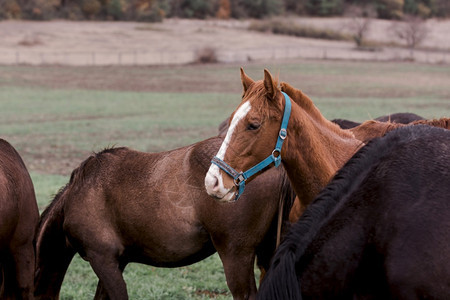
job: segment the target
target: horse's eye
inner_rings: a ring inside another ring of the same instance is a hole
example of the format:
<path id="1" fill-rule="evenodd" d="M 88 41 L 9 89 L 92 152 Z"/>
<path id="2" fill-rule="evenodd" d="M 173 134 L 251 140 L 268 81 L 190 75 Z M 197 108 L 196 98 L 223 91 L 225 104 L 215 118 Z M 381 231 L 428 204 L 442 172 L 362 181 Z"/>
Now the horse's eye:
<path id="1" fill-rule="evenodd" d="M 247 127 L 247 130 L 255 130 L 259 129 L 261 125 L 258 123 L 249 123 Z"/>

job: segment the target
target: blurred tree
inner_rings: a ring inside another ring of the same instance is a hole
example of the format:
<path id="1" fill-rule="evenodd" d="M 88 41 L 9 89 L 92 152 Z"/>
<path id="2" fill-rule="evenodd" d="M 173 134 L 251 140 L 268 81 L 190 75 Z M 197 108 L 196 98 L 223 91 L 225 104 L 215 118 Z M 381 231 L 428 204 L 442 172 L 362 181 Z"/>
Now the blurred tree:
<path id="1" fill-rule="evenodd" d="M 219 8 L 216 14 L 216 17 L 220 19 L 229 19 L 231 16 L 231 8 L 230 1 L 228 0 L 220 0 L 219 4 Z"/>
<path id="2" fill-rule="evenodd" d="M 107 6 L 107 15 L 111 17 L 114 20 L 122 20 L 124 15 L 123 9 L 122 2 L 121 0 L 111 0 L 110 2 L 106 4 Z"/>
<path id="3" fill-rule="evenodd" d="M 101 9 L 101 5 L 99 1 L 97 0 L 82 0 L 81 5 L 81 9 L 83 13 L 86 17 L 88 19 L 95 19 L 96 15 L 97 16 Z"/>
<path id="4" fill-rule="evenodd" d="M 284 4 L 283 0 L 232 0 L 232 13 L 233 17 L 243 18 L 241 17 L 261 18 L 267 16 L 273 15 L 277 15 L 284 11 Z"/>
<path id="5" fill-rule="evenodd" d="M 292 13 L 301 15 L 306 14 L 306 5 L 308 1 L 309 0 L 284 0 L 285 8 L 286 12 L 288 13 Z"/>
<path id="6" fill-rule="evenodd" d="M 344 8 L 343 1 L 344 0 L 309 0 L 306 4 L 306 9 L 308 13 L 312 15 L 325 16 L 338 15 L 342 14 Z"/>
<path id="7" fill-rule="evenodd" d="M 369 31 L 372 21 L 376 16 L 375 8 L 371 5 L 359 6 L 355 5 L 351 5 L 347 7 L 345 14 L 349 19 L 347 26 L 352 34 L 352 37 L 357 47 L 360 48 L 364 46 L 365 42 L 366 36 Z"/>
<path id="8" fill-rule="evenodd" d="M 380 18 L 389 19 L 401 19 L 403 15 L 404 0 L 377 0 L 377 11 L 378 15 Z"/>
<path id="9" fill-rule="evenodd" d="M 390 29 L 390 30 L 395 37 L 401 40 L 403 40 L 410 51 L 410 56 L 412 60 L 414 56 L 414 50 L 419 44 L 423 42 L 427 36 L 429 32 L 423 19 L 417 16 L 405 15 L 402 21 L 394 22 Z"/>
<path id="10" fill-rule="evenodd" d="M 0 20 L 3 19 L 19 19 L 21 18 L 22 10 L 21 6 L 18 4 L 16 0 L 2 0 L 4 1 L 0 1 Z"/>

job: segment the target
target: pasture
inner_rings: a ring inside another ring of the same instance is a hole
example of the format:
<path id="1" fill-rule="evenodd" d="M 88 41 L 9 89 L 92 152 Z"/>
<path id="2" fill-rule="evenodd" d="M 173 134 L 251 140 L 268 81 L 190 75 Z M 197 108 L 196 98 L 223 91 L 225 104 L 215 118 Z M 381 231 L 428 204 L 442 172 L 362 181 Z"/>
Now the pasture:
<path id="1" fill-rule="evenodd" d="M 9 141 L 21 154 L 32 176 L 40 210 L 50 202 L 54 194 L 68 181 L 71 171 L 92 153 L 113 146 L 126 146 L 143 151 L 154 152 L 171 149 L 196 142 L 217 134 L 217 125 L 233 111 L 240 101 L 241 89 L 238 64 L 219 65 L 191 65 L 171 67 L 118 67 L 0 66 L 0 113 L 1 137 Z M 397 62 L 375 63 L 370 62 L 289 60 L 270 64 L 254 63 L 244 65 L 246 73 L 254 79 L 261 79 L 266 67 L 276 76 L 308 94 L 327 119 L 340 118 L 361 121 L 396 112 L 412 112 L 428 118 L 450 117 L 450 70 L 448 66 Z M 201 299 L 215 297 L 222 299 L 230 299 L 220 259 L 215 255 L 199 263 L 179 269 L 162 269 L 133 263 L 124 271 L 130 299 Z M 66 276 L 61 293 L 61 299 L 91 299 L 95 293 L 96 277 L 87 263 L 76 256 Z"/>

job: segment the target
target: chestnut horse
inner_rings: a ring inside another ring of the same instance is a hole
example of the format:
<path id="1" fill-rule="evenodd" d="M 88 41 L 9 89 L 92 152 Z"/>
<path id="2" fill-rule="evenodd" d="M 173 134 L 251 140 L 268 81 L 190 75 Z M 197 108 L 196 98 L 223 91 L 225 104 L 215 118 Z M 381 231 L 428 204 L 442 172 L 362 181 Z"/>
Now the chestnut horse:
<path id="1" fill-rule="evenodd" d="M 450 263 L 448 258 L 450 244 L 450 131 L 423 125 L 400 128 L 382 138 L 374 139 L 351 158 L 307 209 L 298 222 L 294 224 L 276 252 L 272 264 L 259 289 L 258 299 L 320 299 L 450 299 Z"/>
<path id="2" fill-rule="evenodd" d="M 368 142 L 372 139 L 376 137 L 380 137 L 393 130 L 402 127 L 406 126 L 421 125 L 426 125 L 448 129 L 450 129 L 450 118 L 443 118 L 439 119 L 427 120 L 418 120 L 407 124 L 399 123 L 381 122 L 372 120 L 366 121 L 357 126 L 348 130 L 352 132 L 357 139 L 364 143 Z M 296 222 L 304 211 L 305 207 L 297 198 L 293 203 L 289 217 L 289 221 L 292 223 Z"/>
<path id="3" fill-rule="evenodd" d="M 24 163 L 17 151 L 6 141 L 0 138 L 0 284 L 1 282 L 0 295 L 0 299 L 33 299 L 33 284 L 35 264 L 34 238 L 39 218 L 39 214 L 32 181 Z"/>
<path id="4" fill-rule="evenodd" d="M 232 115 L 230 125 L 223 143 L 217 157 L 232 169 L 246 170 L 256 165 L 270 155 L 274 149 L 279 133 L 283 117 L 286 100 L 283 96 L 283 91 L 292 101 L 291 115 L 287 128 L 287 134 L 280 152 L 283 164 L 297 196 L 301 202 L 301 211 L 310 203 L 323 187 L 327 184 L 338 169 L 363 145 L 361 132 L 357 139 L 353 130 L 343 130 L 336 124 L 326 119 L 304 93 L 286 83 L 281 83 L 281 91 L 268 71 L 264 71 L 264 81 L 254 81 L 245 74 L 241 68 L 241 78 L 244 89 L 243 99 L 237 110 Z M 215 164 L 211 164 L 205 179 L 205 187 L 210 195 L 224 201 L 230 201 L 234 199 L 236 190 L 235 180 L 225 171 Z M 364 123 L 361 128 L 369 124 Z M 249 182 L 254 178 L 247 178 Z"/>
<path id="5" fill-rule="evenodd" d="M 287 127 L 287 133 L 279 155 L 289 178 L 297 178 L 291 184 L 303 206 L 306 207 L 329 181 L 338 169 L 364 144 L 356 138 L 352 132 L 343 130 L 337 125 L 325 119 L 307 96 L 287 84 L 282 84 L 285 93 L 289 95 L 292 99 L 291 115 Z M 244 90 L 243 99 L 237 110 L 232 115 L 230 125 L 224 141 L 216 157 L 233 167 L 243 171 L 253 167 L 270 155 L 276 145 L 284 112 L 285 102 L 283 95 L 266 69 L 264 81 L 254 81 L 245 74 L 241 68 L 241 78 Z M 232 201 L 235 197 L 236 188 L 234 179 L 215 164 L 211 164 L 205 179 L 205 186 L 208 193 L 212 196 L 223 201 Z M 250 177 L 248 182 L 254 179 Z"/>
<path id="6" fill-rule="evenodd" d="M 396 113 L 378 117 L 373 120 L 383 122 L 398 123 L 407 124 L 415 121 L 422 120 L 426 120 L 423 117 L 413 113 Z M 333 119 L 332 122 L 337 124 L 343 129 L 348 129 L 353 128 L 359 125 L 361 125 L 361 123 L 343 119 Z"/>
<path id="7" fill-rule="evenodd" d="M 95 299 L 128 299 L 127 291 L 122 272 L 128 263 L 135 262 L 161 267 L 179 267 L 197 262 L 211 255 L 217 251 L 222 261 L 228 286 L 235 299 L 255 299 L 256 287 L 254 272 L 255 253 L 258 258 L 258 263 L 267 268 L 275 249 L 275 240 L 277 225 L 277 215 L 280 199 L 286 199 L 285 218 L 289 212 L 294 196 L 287 177 L 281 170 L 272 170 L 248 186 L 248 191 L 243 195 L 242 200 L 231 205 L 220 203 L 209 197 L 204 188 L 203 180 L 210 163 L 210 158 L 218 149 L 224 138 L 216 137 L 183 148 L 161 153 L 145 153 L 123 148 L 109 149 L 91 156 L 73 171 L 69 183 L 63 187 L 42 215 L 37 236 L 37 266 L 35 295 L 37 299 L 54 299 L 58 298 L 63 279 L 72 258 L 76 252 L 90 264 L 99 279 Z"/>

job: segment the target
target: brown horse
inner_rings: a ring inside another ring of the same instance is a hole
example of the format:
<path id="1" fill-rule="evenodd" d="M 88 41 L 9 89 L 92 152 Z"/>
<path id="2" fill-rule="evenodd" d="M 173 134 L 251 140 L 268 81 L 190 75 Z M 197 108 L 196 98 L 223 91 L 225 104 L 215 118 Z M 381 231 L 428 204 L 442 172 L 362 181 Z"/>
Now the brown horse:
<path id="1" fill-rule="evenodd" d="M 35 263 L 34 238 L 38 222 L 39 214 L 33 184 L 25 165 L 17 151 L 6 141 L 0 138 L 0 279 L 1 283 L 0 294 L 1 299 L 33 299 L 33 283 Z"/>
<path id="2" fill-rule="evenodd" d="M 281 83 L 281 91 L 268 70 L 264 71 L 264 81 L 254 81 L 245 74 L 241 68 L 241 78 L 244 89 L 243 99 L 237 110 L 232 114 L 230 126 L 221 149 L 217 155 L 230 166 L 242 171 L 248 169 L 264 159 L 273 151 L 279 132 L 285 104 L 282 92 L 286 93 L 293 101 L 291 115 L 287 129 L 287 136 L 280 154 L 289 178 L 296 178 L 292 183 L 293 187 L 301 203 L 300 212 L 304 209 L 329 181 L 335 173 L 364 143 L 350 130 L 344 130 L 334 123 L 326 119 L 315 106 L 308 96 L 286 83 Z M 233 200 L 236 189 L 234 181 L 230 176 L 216 165 L 212 163 L 205 179 L 205 185 L 209 194 L 223 201 Z"/>
<path id="3" fill-rule="evenodd" d="M 372 139 L 377 137 L 381 137 L 393 130 L 402 127 L 406 126 L 419 125 L 426 125 L 448 129 L 450 129 L 450 118 L 440 118 L 442 119 L 424 120 L 418 120 L 407 124 L 399 123 L 381 122 L 372 120 L 366 121 L 355 127 L 348 130 L 359 140 L 364 143 L 368 142 Z M 294 224 L 300 217 L 306 208 L 298 198 L 293 203 L 289 217 L 289 221 Z"/>
<path id="4" fill-rule="evenodd" d="M 423 117 L 413 113 L 393 113 L 395 114 L 391 114 L 378 117 L 373 120 L 383 122 L 398 123 L 407 124 L 415 121 L 422 120 L 426 120 Z M 361 125 L 361 123 L 343 119 L 333 119 L 332 122 L 337 124 L 343 129 L 348 129 L 353 128 L 359 125 Z"/>
<path id="5" fill-rule="evenodd" d="M 376 137 L 380 137 L 393 130 L 402 127 L 406 126 L 419 125 L 428 125 L 434 127 L 438 127 L 448 129 L 450 129 L 450 118 L 439 118 L 441 119 L 423 120 L 419 120 L 411 122 L 406 124 L 374 121 L 370 120 L 363 123 L 349 130 L 355 135 L 355 137 L 365 143 Z"/>
<path id="6" fill-rule="evenodd" d="M 324 118 L 312 102 L 306 95 L 286 84 L 282 84 L 282 88 L 293 99 L 291 115 L 287 129 L 287 134 L 280 154 L 288 177 L 298 179 L 291 184 L 305 208 L 329 181 L 338 169 L 364 144 L 355 138 L 353 133 L 343 130 L 339 126 Z M 273 151 L 278 136 L 284 109 L 284 97 L 269 73 L 266 69 L 264 81 L 254 81 L 245 74 L 241 68 L 241 78 L 244 89 L 243 99 L 238 108 L 232 115 L 228 132 L 217 156 L 234 168 L 241 170 L 248 169 L 264 159 Z M 217 166 L 212 163 L 205 179 L 205 185 L 208 193 L 222 201 L 231 201 L 234 197 L 236 187 L 232 178 Z"/>
<path id="7" fill-rule="evenodd" d="M 293 194 L 286 176 L 281 170 L 273 170 L 250 185 L 240 201 L 232 204 L 222 204 L 209 197 L 204 188 L 203 180 L 209 166 L 212 155 L 217 151 L 224 138 L 216 137 L 182 148 L 166 152 L 149 154 L 124 148 L 109 149 L 88 158 L 72 173 L 70 181 L 56 196 L 48 208 L 43 212 L 37 236 L 37 264 L 35 296 L 39 299 L 57 299 L 64 276 L 74 254 L 78 252 L 82 258 L 88 261 L 99 279 L 95 299 L 127 299 L 127 292 L 122 273 L 127 263 L 134 262 L 161 267 L 177 267 L 192 264 L 209 256 L 217 251 L 222 261 L 228 286 L 235 300 L 254 298 L 256 294 L 254 271 L 255 253 L 258 258 L 258 262 L 267 268 L 275 246 L 275 235 L 277 224 L 277 215 L 280 198 L 286 198 L 285 215 L 286 218 L 293 200 Z"/>

